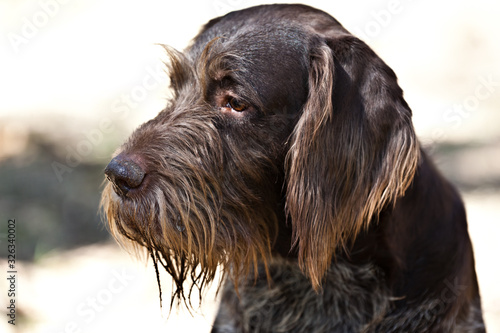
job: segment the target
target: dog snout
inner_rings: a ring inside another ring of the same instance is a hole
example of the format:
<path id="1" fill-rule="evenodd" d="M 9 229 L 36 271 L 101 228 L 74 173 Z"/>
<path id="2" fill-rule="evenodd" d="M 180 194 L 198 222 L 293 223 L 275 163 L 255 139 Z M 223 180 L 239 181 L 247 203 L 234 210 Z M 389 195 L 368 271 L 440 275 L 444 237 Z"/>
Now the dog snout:
<path id="1" fill-rule="evenodd" d="M 111 161 L 107 166 L 104 171 L 107 178 L 113 185 L 114 190 L 120 197 L 126 197 L 130 190 L 137 188 L 141 185 L 146 174 L 139 164 L 130 157 L 119 155 L 114 158 Z"/>

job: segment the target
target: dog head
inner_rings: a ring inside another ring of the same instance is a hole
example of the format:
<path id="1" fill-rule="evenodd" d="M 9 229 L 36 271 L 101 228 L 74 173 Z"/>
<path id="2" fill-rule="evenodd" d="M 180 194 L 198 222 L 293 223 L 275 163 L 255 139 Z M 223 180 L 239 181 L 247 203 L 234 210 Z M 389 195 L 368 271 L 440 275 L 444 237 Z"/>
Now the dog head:
<path id="1" fill-rule="evenodd" d="M 293 236 L 289 246 L 296 250 L 299 264 L 314 286 L 318 288 L 336 250 L 349 244 L 382 210 L 402 195 L 411 182 L 418 161 L 419 151 L 411 121 L 411 111 L 404 100 L 395 75 L 364 43 L 350 34 L 333 18 L 321 11 L 302 5 L 274 5 L 256 7 L 232 13 L 209 22 L 183 54 L 166 46 L 170 59 L 169 68 L 173 98 L 157 117 L 139 127 L 121 148 L 105 170 L 109 181 L 103 193 L 102 205 L 113 234 L 146 247 L 155 262 L 161 263 L 173 277 L 177 287 L 176 296 L 183 297 L 183 282 L 190 278 L 200 289 L 213 279 L 218 265 L 235 280 L 249 273 L 259 263 L 268 261 L 285 220 L 292 226 Z"/>

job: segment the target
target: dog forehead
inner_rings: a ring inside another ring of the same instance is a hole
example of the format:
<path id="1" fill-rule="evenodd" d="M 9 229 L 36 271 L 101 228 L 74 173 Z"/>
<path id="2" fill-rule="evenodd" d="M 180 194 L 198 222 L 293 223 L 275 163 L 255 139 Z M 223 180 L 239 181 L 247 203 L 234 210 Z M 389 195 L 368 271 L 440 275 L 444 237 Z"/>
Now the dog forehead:
<path id="1" fill-rule="evenodd" d="M 325 31 L 343 29 L 339 22 L 328 14 L 320 10 L 305 5 L 295 4 L 276 4 L 272 5 L 262 5 L 231 12 L 223 16 L 213 19 L 206 24 L 190 46 L 196 48 L 205 44 L 213 38 L 223 36 L 231 36 L 243 31 L 268 25 L 275 27 L 284 24 L 299 26 L 311 33 L 318 33 L 323 34 Z"/>
<path id="2" fill-rule="evenodd" d="M 212 26 L 199 35 L 194 39 L 192 45 L 185 51 L 189 58 L 195 63 L 212 59 L 220 59 L 219 55 L 225 54 L 231 57 L 236 64 L 238 59 L 242 60 L 246 63 L 261 63 L 265 60 L 268 63 L 279 59 L 281 63 L 286 58 L 302 61 L 308 53 L 310 37 L 303 27 L 296 24 L 285 22 L 277 22 L 273 23 L 240 25 L 236 30 L 234 26 L 228 30 L 224 30 L 228 26 L 222 23 Z"/>
<path id="3" fill-rule="evenodd" d="M 303 27 L 288 23 L 279 22 L 260 25 L 250 25 L 242 27 L 237 31 L 227 34 L 222 33 L 207 43 L 203 51 L 206 56 L 199 56 L 197 68 L 203 70 L 207 78 L 217 81 L 230 77 L 234 83 L 249 87 L 257 93 L 261 102 L 270 107 L 277 103 L 282 105 L 289 104 L 299 105 L 302 101 L 308 76 L 309 67 L 310 39 Z M 294 102 L 298 96 L 300 101 Z"/>
<path id="4" fill-rule="evenodd" d="M 240 52 L 248 58 L 255 58 L 262 59 L 262 57 L 280 58 L 287 57 L 304 57 L 308 52 L 310 38 L 303 27 L 294 24 L 284 23 L 279 23 L 275 24 L 271 23 L 265 25 L 244 27 L 233 36 L 223 37 L 223 42 L 226 40 L 229 47 Z"/>
<path id="5" fill-rule="evenodd" d="M 309 19 L 319 14 L 315 12 L 308 13 L 312 8 L 300 6 L 265 5 L 239 10 L 209 21 L 194 39 L 186 51 L 190 54 L 192 59 L 198 58 L 209 44 L 210 46 L 215 39 L 232 51 L 248 58 L 256 56 L 269 55 L 273 56 L 278 53 L 294 53 L 295 56 L 306 51 L 311 35 L 315 33 L 309 26 L 310 21 L 305 24 L 303 16 L 307 12 Z"/>

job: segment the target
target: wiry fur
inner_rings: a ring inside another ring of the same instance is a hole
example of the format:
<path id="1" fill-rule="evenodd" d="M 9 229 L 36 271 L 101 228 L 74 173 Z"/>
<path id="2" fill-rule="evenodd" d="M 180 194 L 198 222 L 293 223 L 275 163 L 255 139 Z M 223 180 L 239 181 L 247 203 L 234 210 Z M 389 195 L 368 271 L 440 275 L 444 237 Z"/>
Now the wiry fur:
<path id="1" fill-rule="evenodd" d="M 263 271 L 256 282 L 252 277 L 240 288 L 241 298 L 234 292 L 234 287 L 231 283 L 226 285 L 222 295 L 221 307 L 215 323 L 216 331 L 225 333 L 242 332 L 361 332 L 383 318 L 384 314 L 389 310 L 390 303 L 389 292 L 386 287 L 381 281 L 377 268 L 370 265 L 354 266 L 344 262 L 340 262 L 329 268 L 324 277 L 321 292 L 315 292 L 310 281 L 300 270 L 296 264 L 277 259 L 272 261 L 269 265 L 271 284 L 269 284 Z"/>
<path id="2" fill-rule="evenodd" d="M 268 268 L 272 283 L 268 283 L 266 274 L 261 271 L 257 280 L 251 278 L 239 287 L 240 293 L 236 294 L 231 283 L 227 283 L 222 293 L 222 301 L 214 327 L 214 332 L 223 333 L 248 332 L 313 332 L 317 333 L 338 332 L 388 332 L 392 333 L 403 332 L 475 332 L 483 330 L 480 305 L 476 302 L 470 305 L 469 317 L 459 322 L 440 319 L 451 299 L 458 296 L 459 291 L 445 288 L 453 285 L 452 281 L 444 286 L 447 294 L 417 306 L 403 315 L 393 305 L 396 300 L 383 282 L 383 273 L 376 267 L 369 264 L 355 266 L 342 260 L 329 267 L 323 280 L 321 292 L 315 291 L 309 281 L 296 264 L 279 259 L 271 261 Z"/>
<path id="3" fill-rule="evenodd" d="M 455 189 L 442 177 L 419 146 L 411 121 L 411 113 L 393 71 L 364 43 L 350 34 L 335 19 L 323 12 L 303 5 L 274 5 L 249 8 L 210 21 L 183 54 L 166 46 L 173 97 L 160 115 L 139 127 L 120 149 L 105 170 L 110 182 L 103 191 L 102 204 L 112 234 L 119 240 L 147 248 L 156 268 L 163 266 L 177 285 L 172 296 L 185 301 L 189 307 L 193 287 L 202 290 L 213 280 L 219 267 L 226 282 L 214 332 L 483 332 L 479 293 L 463 204 Z"/>
<path id="4" fill-rule="evenodd" d="M 233 149 L 230 142 L 223 143 L 212 121 L 213 115 L 202 110 L 177 109 L 166 113 L 160 125 L 147 123 L 138 129 L 122 149 L 132 155 L 140 155 L 147 170 L 152 170 L 144 181 L 150 183 L 148 192 L 128 200 L 119 199 L 109 185 L 103 193 L 103 206 L 113 235 L 119 240 L 124 237 L 145 247 L 153 256 L 153 260 L 160 262 L 172 276 L 177 286 L 176 295 L 184 298 L 183 283 L 188 277 L 200 290 L 208 282 L 212 281 L 219 265 L 226 266 L 234 279 L 246 275 L 251 268 L 257 265 L 259 259 L 264 260 L 270 256 L 271 235 L 276 233 L 276 222 L 272 207 L 264 207 L 251 217 L 246 207 L 262 206 L 263 194 L 252 190 L 243 183 L 239 189 L 226 177 L 234 172 L 233 180 L 241 177 L 245 170 L 223 168 L 223 144 L 226 151 Z M 260 164 L 262 168 L 272 167 L 265 158 L 245 156 L 244 160 L 253 166 L 245 178 L 252 182 L 251 177 L 261 177 L 255 168 Z M 252 220 L 249 224 L 241 225 L 240 220 Z M 202 146 L 196 142 L 203 139 Z"/>
<path id="5" fill-rule="evenodd" d="M 349 242 L 385 207 L 392 203 L 405 192 L 413 178 L 419 158 L 419 149 L 411 122 L 411 112 L 402 98 L 402 91 L 396 86 L 383 87 L 396 77 L 391 71 L 384 76 L 364 80 L 365 73 L 348 73 L 355 79 L 347 85 L 340 70 L 334 72 L 334 52 L 324 43 L 313 50 L 309 81 L 309 98 L 303 109 L 303 113 L 292 135 L 293 143 L 288 154 L 289 171 L 288 178 L 287 206 L 295 232 L 295 240 L 299 246 L 299 263 L 310 276 L 314 286 L 319 286 L 322 277 L 330 264 L 335 249 L 324 244 L 334 244 L 338 247 L 347 247 Z M 360 53 L 364 55 L 363 61 L 367 63 L 366 72 L 373 70 L 379 60 L 361 42 L 342 36 L 352 40 L 352 50 L 347 54 L 337 54 L 337 62 L 350 61 Z M 378 104 L 358 103 L 363 100 L 381 100 Z M 332 91 L 342 96 L 331 99 Z M 380 127 L 385 127 L 387 131 L 380 131 Z M 325 156 L 325 149 L 330 153 Z"/>

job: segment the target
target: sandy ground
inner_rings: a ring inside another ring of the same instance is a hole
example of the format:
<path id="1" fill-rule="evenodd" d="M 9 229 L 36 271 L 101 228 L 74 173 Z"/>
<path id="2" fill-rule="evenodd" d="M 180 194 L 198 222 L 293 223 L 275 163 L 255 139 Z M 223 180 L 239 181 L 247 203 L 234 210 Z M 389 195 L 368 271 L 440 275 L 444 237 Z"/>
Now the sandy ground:
<path id="1" fill-rule="evenodd" d="M 466 203 L 469 222 L 469 230 L 475 251 L 476 269 L 478 276 L 482 299 L 484 317 L 486 321 L 488 332 L 500 332 L 500 289 L 499 285 L 500 277 L 500 267 L 498 264 L 498 256 L 500 252 L 500 243 L 497 236 L 500 235 L 500 192 L 496 193 L 482 194 L 472 194 L 465 196 Z"/>
<path id="2" fill-rule="evenodd" d="M 67 252 L 46 256 L 35 265 L 24 263 L 19 264 L 19 274 L 17 308 L 18 325 L 14 327 L 4 320 L 0 321 L 0 331 L 7 333 L 16 332 L 50 333 L 69 332 L 136 332 L 140 331 L 161 332 L 177 331 L 190 332 L 208 332 L 217 308 L 214 288 L 207 292 L 202 308 L 192 316 L 184 309 L 169 311 L 170 281 L 165 273 L 162 279 L 164 306 L 162 311 L 159 306 L 158 289 L 153 268 L 142 261 L 134 259 L 115 244 L 90 246 Z M 475 250 L 477 271 L 481 289 L 484 314 L 489 332 L 500 332 L 500 289 L 498 285 L 500 270 L 496 258 L 500 252 L 500 244 L 497 239 L 500 229 L 500 192 L 470 194 L 465 196 L 468 210 L 470 232 Z M 6 290 L 7 286 L 3 278 L 0 284 L 0 290 Z M 1 292 L 0 304 L 5 304 L 5 293 Z M 5 268 L 6 262 L 2 260 L 0 266 Z"/>

